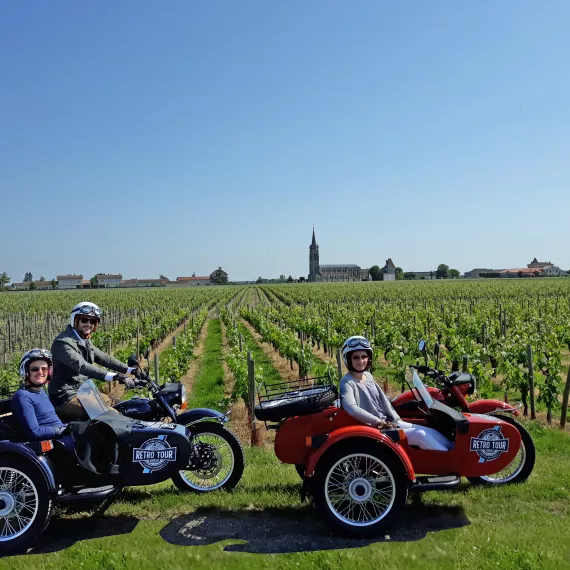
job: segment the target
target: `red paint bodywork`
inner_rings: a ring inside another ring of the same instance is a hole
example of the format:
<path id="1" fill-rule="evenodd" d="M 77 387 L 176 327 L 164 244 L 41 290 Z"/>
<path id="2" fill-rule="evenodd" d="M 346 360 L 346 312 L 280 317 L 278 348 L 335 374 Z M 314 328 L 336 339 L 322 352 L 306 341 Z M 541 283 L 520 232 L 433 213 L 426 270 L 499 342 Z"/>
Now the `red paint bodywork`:
<path id="1" fill-rule="evenodd" d="M 370 438 L 387 447 L 400 458 L 410 481 L 415 481 L 415 473 L 430 475 L 448 475 L 475 476 L 490 475 L 503 469 L 515 458 L 521 443 L 520 434 L 515 427 L 497 418 L 485 418 L 470 414 L 463 414 L 469 421 L 469 430 L 464 434 L 457 432 L 454 449 L 444 452 L 428 451 L 410 447 L 406 439 L 396 443 L 377 429 L 359 423 L 342 409 L 331 407 L 314 414 L 290 418 L 282 422 L 277 432 L 275 442 L 275 454 L 282 462 L 306 466 L 305 476 L 313 476 L 315 467 L 325 452 L 341 441 L 347 442 L 352 438 Z M 503 436 L 509 439 L 508 450 L 492 461 L 480 462 L 480 455 L 475 451 L 471 451 L 471 438 L 476 438 L 485 430 L 494 428 L 498 425 Z"/>

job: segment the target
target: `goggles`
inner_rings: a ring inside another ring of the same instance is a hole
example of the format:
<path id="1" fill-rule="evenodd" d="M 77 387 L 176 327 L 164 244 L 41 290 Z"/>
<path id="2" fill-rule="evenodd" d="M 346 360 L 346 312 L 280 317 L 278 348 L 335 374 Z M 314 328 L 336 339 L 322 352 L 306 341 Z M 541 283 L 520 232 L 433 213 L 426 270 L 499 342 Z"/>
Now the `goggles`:
<path id="1" fill-rule="evenodd" d="M 88 305 L 84 305 L 74 310 L 73 313 L 75 313 L 81 315 L 87 315 L 91 314 L 97 317 L 100 317 L 102 313 L 102 310 Z"/>
<path id="2" fill-rule="evenodd" d="M 370 341 L 364 338 L 353 338 L 355 339 L 351 339 L 347 342 L 347 346 L 350 348 L 357 348 L 355 347 L 361 346 L 366 349 L 370 349 L 371 345 Z"/>
<path id="3" fill-rule="evenodd" d="M 34 349 L 27 352 L 24 356 L 24 358 L 32 359 L 39 358 L 47 358 L 51 360 L 52 360 L 52 354 L 49 350 L 43 349 Z"/>

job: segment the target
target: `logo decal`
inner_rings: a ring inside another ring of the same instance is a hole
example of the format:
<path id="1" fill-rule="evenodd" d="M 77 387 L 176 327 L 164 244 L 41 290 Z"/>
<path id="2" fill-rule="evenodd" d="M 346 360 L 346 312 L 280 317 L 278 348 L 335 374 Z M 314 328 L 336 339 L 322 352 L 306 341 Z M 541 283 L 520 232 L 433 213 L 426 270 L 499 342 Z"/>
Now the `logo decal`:
<path id="1" fill-rule="evenodd" d="M 158 438 L 149 439 L 142 444 L 140 448 L 133 448 L 133 462 L 139 462 L 143 468 L 143 473 L 149 473 L 163 469 L 170 461 L 176 461 L 177 448 L 170 446 L 166 440 L 166 435 L 159 435 Z"/>
<path id="2" fill-rule="evenodd" d="M 503 453 L 508 452 L 509 448 L 509 439 L 503 436 L 500 425 L 493 428 L 485 430 L 480 433 L 478 437 L 472 437 L 470 444 L 470 451 L 476 452 L 480 456 L 479 463 L 483 463 L 495 460 Z"/>

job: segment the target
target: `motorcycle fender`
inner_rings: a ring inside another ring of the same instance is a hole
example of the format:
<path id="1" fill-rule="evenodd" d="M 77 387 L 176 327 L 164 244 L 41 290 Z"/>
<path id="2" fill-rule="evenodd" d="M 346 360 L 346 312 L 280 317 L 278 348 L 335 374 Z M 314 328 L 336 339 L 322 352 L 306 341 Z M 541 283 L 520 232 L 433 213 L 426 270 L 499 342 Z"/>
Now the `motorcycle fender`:
<path id="1" fill-rule="evenodd" d="M 326 440 L 310 457 L 305 470 L 305 476 L 309 477 L 313 476 L 317 464 L 326 451 L 339 442 L 351 438 L 366 438 L 375 440 L 389 448 L 401 461 L 405 469 L 407 477 L 411 482 L 415 482 L 415 473 L 411 462 L 408 456 L 401 446 L 394 442 L 386 435 L 381 432 L 377 429 L 365 425 L 357 426 L 352 425 L 341 428 L 332 432 Z"/>
<path id="2" fill-rule="evenodd" d="M 205 419 L 214 419 L 224 423 L 228 421 L 228 419 L 226 415 L 215 410 L 203 408 L 196 408 L 177 415 L 177 423 L 186 426 L 192 423 Z"/>
<path id="3" fill-rule="evenodd" d="M 483 400 L 479 400 L 469 404 L 469 412 L 479 414 L 488 414 L 492 412 L 499 412 L 503 411 L 507 413 L 513 413 L 516 417 L 521 415 L 520 411 L 511 404 L 495 399 L 485 399 Z"/>
<path id="4" fill-rule="evenodd" d="M 24 458 L 28 460 L 37 467 L 43 476 L 50 492 L 57 493 L 57 484 L 56 486 L 53 464 L 47 456 L 43 455 L 37 455 L 30 449 L 26 445 L 14 442 L 6 441 L 2 441 L 0 444 L 0 454 L 8 454 L 10 453 Z"/>

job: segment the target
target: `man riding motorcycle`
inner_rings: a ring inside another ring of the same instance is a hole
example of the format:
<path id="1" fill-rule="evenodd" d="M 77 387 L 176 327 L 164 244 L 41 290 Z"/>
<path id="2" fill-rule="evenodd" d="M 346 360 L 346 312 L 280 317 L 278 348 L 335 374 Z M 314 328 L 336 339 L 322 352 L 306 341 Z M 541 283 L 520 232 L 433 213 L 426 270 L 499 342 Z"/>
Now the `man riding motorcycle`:
<path id="1" fill-rule="evenodd" d="M 50 399 L 59 417 L 65 421 L 86 420 L 87 416 L 77 397 L 77 390 L 87 379 L 92 378 L 105 381 L 118 381 L 128 389 L 134 388 L 136 384 L 135 380 L 126 374 L 131 374 L 138 378 L 141 370 L 137 367 L 129 367 L 93 345 L 89 338 L 96 331 L 101 319 L 102 311 L 96 304 L 89 302 L 81 302 L 73 308 L 70 317 L 70 323 L 65 330 L 57 336 L 52 345 L 53 373 L 48 391 Z M 112 407 L 112 399 L 103 393 L 103 398 L 108 405 Z M 99 364 L 115 372 L 106 372 L 94 364 Z"/>

